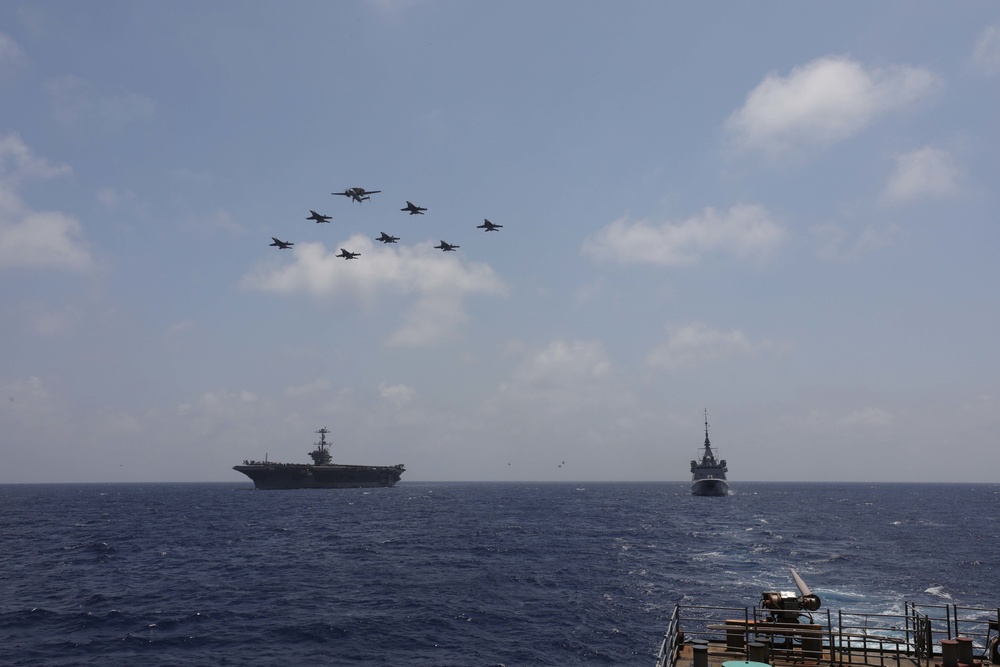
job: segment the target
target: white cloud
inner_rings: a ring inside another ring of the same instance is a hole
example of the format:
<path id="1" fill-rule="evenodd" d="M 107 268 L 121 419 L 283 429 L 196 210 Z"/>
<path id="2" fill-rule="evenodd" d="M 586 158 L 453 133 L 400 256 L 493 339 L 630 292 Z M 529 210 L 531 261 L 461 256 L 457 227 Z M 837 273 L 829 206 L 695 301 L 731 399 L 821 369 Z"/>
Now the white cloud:
<path id="1" fill-rule="evenodd" d="M 487 264 L 463 261 L 457 254 L 439 252 L 428 242 L 408 247 L 376 248 L 369 237 L 358 234 L 346 240 L 341 246 L 362 254 L 357 260 L 346 261 L 319 243 L 302 243 L 293 248 L 292 263 L 285 263 L 279 258 L 273 263 L 260 267 L 243 278 L 245 288 L 278 293 L 304 293 L 323 298 L 346 294 L 371 303 L 383 293 L 416 294 L 416 301 L 405 316 L 403 325 L 389 336 L 387 342 L 392 345 L 419 346 L 432 344 L 455 335 L 467 318 L 463 306 L 463 298 L 475 294 L 504 295 L 507 288 Z"/>
<path id="2" fill-rule="evenodd" d="M 33 153 L 16 134 L 8 134 L 0 140 L 0 268 L 46 268 L 66 270 L 83 270 L 92 267 L 91 256 L 82 238 L 82 225 L 73 217 L 63 213 L 33 211 L 19 197 L 17 189 L 24 178 L 50 178 L 69 173 L 71 169 L 65 165 L 53 165 Z"/>
<path id="3" fill-rule="evenodd" d="M 383 17 L 392 18 L 398 20 L 402 18 L 406 10 L 422 4 L 423 0 L 368 0 L 368 4 L 374 7 Z"/>
<path id="4" fill-rule="evenodd" d="M 847 428 L 862 427 L 887 427 L 893 425 L 893 415 L 889 412 L 880 408 L 866 407 L 854 411 L 838 420 L 837 425 L 843 427 Z"/>
<path id="5" fill-rule="evenodd" d="M 92 264 L 90 255 L 82 241 L 82 225 L 74 218 L 58 212 L 29 213 L 16 223 L 0 219 L 0 268 L 46 268 L 70 270 L 82 270 L 90 268 Z"/>
<path id="6" fill-rule="evenodd" d="M 222 417 L 234 419 L 247 416 L 257 409 L 253 404 L 258 402 L 256 395 L 249 391 L 245 390 L 234 392 L 227 390 L 212 392 L 205 392 L 195 404 L 188 403 L 180 404 L 177 409 L 177 415 L 184 416 L 195 414 L 199 414 L 203 416 Z"/>
<path id="7" fill-rule="evenodd" d="M 190 332 L 197 330 L 197 323 L 191 320 L 175 323 L 168 327 L 164 334 L 164 340 L 171 342 L 181 338 Z"/>
<path id="8" fill-rule="evenodd" d="M 184 186 L 201 187 L 210 187 L 214 184 L 216 179 L 212 174 L 187 168 L 181 167 L 166 170 L 167 175 L 174 181 Z"/>
<path id="9" fill-rule="evenodd" d="M 868 253 L 890 245 L 901 230 L 899 226 L 893 223 L 882 225 L 867 225 L 853 240 L 847 229 L 837 224 L 818 225 L 811 230 L 818 242 L 817 255 L 825 261 L 854 261 Z"/>
<path id="10" fill-rule="evenodd" d="M 79 123 L 96 124 L 109 129 L 117 129 L 123 125 L 138 122 L 144 122 L 152 118 L 155 108 L 152 100 L 136 93 L 128 92 L 117 95 L 102 95 L 92 84 L 76 76 L 65 76 L 51 81 L 45 86 L 52 103 L 54 119 L 65 125 L 74 125 Z"/>
<path id="11" fill-rule="evenodd" d="M 102 189 L 98 192 L 97 197 L 98 201 L 104 206 L 108 208 L 116 208 L 120 203 L 123 197 L 113 188 L 107 187 Z"/>
<path id="12" fill-rule="evenodd" d="M 67 309 L 63 311 L 49 311 L 33 313 L 28 319 L 30 328 L 33 332 L 40 336 L 45 337 L 55 336 L 63 333 L 69 329 L 76 314 Z"/>
<path id="13" fill-rule="evenodd" d="M 609 396 L 607 388 L 611 373 L 612 365 L 600 343 L 595 341 L 573 341 L 555 340 L 546 347 L 531 354 L 514 369 L 511 381 L 500 386 L 500 394 L 529 405 L 548 408 L 555 412 L 565 412 L 588 405 L 604 404 Z"/>
<path id="14" fill-rule="evenodd" d="M 0 33 L 0 68 L 11 65 L 15 65 L 21 62 L 24 57 L 23 51 L 17 43 L 11 38 L 5 34 Z"/>
<path id="15" fill-rule="evenodd" d="M 96 196 L 97 201 L 104 207 L 110 210 L 119 210 L 126 206 L 134 209 L 138 209 L 138 198 L 135 193 L 127 190 L 122 191 L 111 187 L 106 187 L 99 190 Z"/>
<path id="16" fill-rule="evenodd" d="M 126 412 L 120 411 L 111 414 L 101 415 L 99 419 L 99 426 L 100 432 L 109 434 L 112 437 L 120 436 L 133 437 L 139 436 L 143 431 L 143 424 L 141 420 L 135 416 Z"/>
<path id="17" fill-rule="evenodd" d="M 615 221 L 584 242 L 582 251 L 596 259 L 632 263 L 646 263 L 670 266 L 696 265 L 708 253 L 723 253 L 740 259 L 761 261 L 771 257 L 787 236 L 783 229 L 771 219 L 769 212 L 760 205 L 741 204 L 731 207 L 728 212 L 719 212 L 708 206 L 700 215 L 675 223 L 668 222 L 654 223 L 644 220 L 630 222 L 623 218 Z"/>
<path id="18" fill-rule="evenodd" d="M 330 385 L 328 381 L 324 379 L 318 379 L 306 384 L 289 387 L 284 390 L 285 396 L 293 398 L 299 398 L 328 393 L 330 390 Z"/>
<path id="19" fill-rule="evenodd" d="M 926 69 L 904 66 L 868 69 L 847 57 L 827 56 L 793 69 L 787 78 L 771 73 L 749 93 L 743 106 L 730 115 L 724 126 L 739 151 L 761 153 L 770 158 L 793 156 L 807 148 L 823 148 L 861 132 L 884 114 L 902 109 L 930 94 L 939 84 L 939 78 Z"/>
<path id="20" fill-rule="evenodd" d="M 722 331 L 710 328 L 702 323 L 689 323 L 681 325 L 668 325 L 666 329 L 668 335 L 667 340 L 653 349 L 647 356 L 647 363 L 652 367 L 673 371 L 732 356 L 752 356 L 772 346 L 767 340 L 754 344 L 742 330 Z"/>
<path id="21" fill-rule="evenodd" d="M 2 392 L 2 398 L 13 404 L 48 400 L 49 394 L 40 378 L 32 376 L 25 379 L 13 380 L 5 380 L 0 386 L 0 392 Z"/>
<path id="22" fill-rule="evenodd" d="M 897 156 L 896 167 L 883 193 L 883 200 L 895 203 L 904 203 L 920 199 L 947 197 L 959 194 L 962 189 L 960 185 L 964 175 L 949 154 L 945 150 L 926 147 Z"/>
<path id="23" fill-rule="evenodd" d="M 378 391 L 380 396 L 387 401 L 396 405 L 402 405 L 411 401 L 414 397 L 416 393 L 414 389 L 408 386 L 402 384 L 398 385 L 388 386 L 383 383 L 378 385 Z"/>
<path id="24" fill-rule="evenodd" d="M 1000 74 L 1000 27 L 992 25 L 985 28 L 983 32 L 976 41 L 973 54 L 973 62 L 981 71 L 988 75 Z"/>
<path id="25" fill-rule="evenodd" d="M 188 221 L 188 224 L 199 229 L 220 229 L 232 235 L 239 235 L 245 231 L 242 225 L 234 219 L 228 211 L 224 210 L 219 210 L 215 214 L 200 218 Z"/>
<path id="26" fill-rule="evenodd" d="M 607 291 L 606 279 L 600 278 L 595 281 L 585 284 L 578 289 L 575 294 L 575 300 L 578 305 L 582 305 L 591 303 L 600 298 Z"/>
<path id="27" fill-rule="evenodd" d="M 20 184 L 21 180 L 25 178 L 51 178 L 72 173 L 72 169 L 66 164 L 53 165 L 46 159 L 36 156 L 17 134 L 11 133 L 0 139 L 0 186 L 13 187 Z"/>
<path id="28" fill-rule="evenodd" d="M 521 386 L 547 384 L 572 384 L 583 379 L 604 376 L 610 371 L 611 365 L 600 343 L 591 341 L 568 341 L 558 340 L 550 343 L 548 347 L 535 353 L 528 362 L 521 365 L 515 370 L 514 379 Z"/>
<path id="29" fill-rule="evenodd" d="M 467 322 L 468 318 L 463 308 L 447 294 L 431 293 L 420 297 L 405 316 L 403 325 L 389 336 L 385 341 L 391 346 L 416 347 L 428 345 L 453 337 L 459 328 Z"/>

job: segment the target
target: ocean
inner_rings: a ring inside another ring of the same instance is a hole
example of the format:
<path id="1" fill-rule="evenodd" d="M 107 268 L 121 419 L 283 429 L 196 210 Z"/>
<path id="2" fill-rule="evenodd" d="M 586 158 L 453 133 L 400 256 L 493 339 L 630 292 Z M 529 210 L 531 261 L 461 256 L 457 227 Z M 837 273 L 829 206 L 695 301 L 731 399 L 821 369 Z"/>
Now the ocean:
<path id="1" fill-rule="evenodd" d="M 898 613 L 906 601 L 996 608 L 1000 603 L 1000 485 L 733 483 L 733 495 L 721 498 L 691 497 L 688 483 L 401 483 L 391 489 L 255 491 L 247 484 L 0 485 L 0 665 L 372 665 L 443 666 L 628 665 L 652 667 L 667 620 L 675 603 L 754 606 L 763 591 L 795 590 L 788 567 L 794 567 L 827 607 Z"/>

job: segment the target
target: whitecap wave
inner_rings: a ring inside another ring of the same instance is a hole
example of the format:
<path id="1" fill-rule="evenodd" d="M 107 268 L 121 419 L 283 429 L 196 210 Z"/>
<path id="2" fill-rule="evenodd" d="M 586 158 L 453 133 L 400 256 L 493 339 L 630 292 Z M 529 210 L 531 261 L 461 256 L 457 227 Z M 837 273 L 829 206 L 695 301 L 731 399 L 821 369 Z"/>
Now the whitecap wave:
<path id="1" fill-rule="evenodd" d="M 951 600 L 952 596 L 944 590 L 944 586 L 933 586 L 928 588 L 923 592 L 944 599 Z"/>

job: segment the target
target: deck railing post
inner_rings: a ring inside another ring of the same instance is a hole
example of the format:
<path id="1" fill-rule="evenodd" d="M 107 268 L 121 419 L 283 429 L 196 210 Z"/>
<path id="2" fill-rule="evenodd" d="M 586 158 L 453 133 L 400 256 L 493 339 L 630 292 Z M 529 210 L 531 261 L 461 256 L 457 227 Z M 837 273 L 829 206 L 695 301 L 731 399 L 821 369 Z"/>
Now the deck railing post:
<path id="1" fill-rule="evenodd" d="M 838 634 L 837 641 L 839 649 L 838 652 L 838 666 L 843 664 L 844 649 L 843 644 L 843 611 L 838 609 Z"/>
<path id="2" fill-rule="evenodd" d="M 745 607 L 744 610 L 744 642 L 746 650 L 747 661 L 753 660 L 750 656 L 750 637 L 749 608 Z"/>
<path id="3" fill-rule="evenodd" d="M 693 657 L 693 661 L 692 663 L 693 667 L 708 667 L 709 664 L 708 655 L 709 648 L 707 644 L 694 644 L 692 647 Z"/>
<path id="4" fill-rule="evenodd" d="M 834 636 L 832 625 L 832 617 L 829 609 L 826 610 L 827 620 L 827 630 L 829 647 L 830 657 L 830 663 L 831 667 L 835 664 L 835 659 Z"/>
<path id="5" fill-rule="evenodd" d="M 904 601 L 904 619 L 905 635 L 907 650 L 909 652 L 909 647 L 912 646 L 911 639 L 911 618 L 910 613 L 911 613 L 909 601 Z"/>
<path id="6" fill-rule="evenodd" d="M 996 610 L 996 624 L 997 636 L 994 637 L 992 646 L 991 648 L 988 643 L 987 649 L 992 649 L 988 651 L 988 656 L 992 664 L 1000 664 L 1000 606 Z"/>

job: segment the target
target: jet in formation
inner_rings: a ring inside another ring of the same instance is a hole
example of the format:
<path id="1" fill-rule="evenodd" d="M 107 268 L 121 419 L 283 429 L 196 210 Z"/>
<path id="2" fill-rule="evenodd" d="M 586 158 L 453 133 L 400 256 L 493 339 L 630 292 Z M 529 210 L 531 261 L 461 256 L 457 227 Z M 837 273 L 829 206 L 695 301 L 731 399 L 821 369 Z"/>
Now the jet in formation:
<path id="1" fill-rule="evenodd" d="M 442 240 L 441 240 L 439 245 L 433 247 L 439 249 L 446 252 L 450 251 L 454 251 L 461 246 L 450 244 Z"/>
<path id="2" fill-rule="evenodd" d="M 310 210 L 311 215 L 306 218 L 308 220 L 313 220 L 317 223 L 329 223 L 332 216 L 320 214 L 313 210 Z"/>
<path id="3" fill-rule="evenodd" d="M 379 190 L 370 190 L 360 187 L 350 187 L 341 192 L 332 192 L 331 195 L 345 196 L 358 204 L 371 199 L 371 195 L 383 192 Z M 406 205 L 401 211 L 407 212 L 411 215 L 420 215 L 429 209 L 417 205 L 407 199 Z M 310 209 L 310 215 L 305 219 L 314 221 L 318 223 L 329 223 L 333 216 L 321 214 Z M 503 226 L 484 218 L 484 223 L 476 227 L 488 232 L 499 231 Z M 432 247 L 447 252 L 456 251 L 461 246 L 441 240 L 439 244 Z M 385 244 L 396 243 L 401 238 L 381 232 L 376 240 Z M 361 252 L 351 252 L 341 247 L 340 253 L 334 256 L 348 260 L 359 258 Z M 284 250 L 292 248 L 295 243 L 282 241 L 273 236 L 271 246 Z"/>
<path id="4" fill-rule="evenodd" d="M 428 209 L 421 207 L 417 206 L 408 200 L 405 207 L 399 210 L 404 211 L 408 211 L 410 215 L 421 214 Z"/>
<path id="5" fill-rule="evenodd" d="M 382 191 L 368 191 L 364 188 L 358 187 L 352 187 L 340 192 L 334 192 L 330 194 L 349 197 L 355 202 L 360 203 L 370 199 L 372 194 L 380 193 Z"/>
<path id="6" fill-rule="evenodd" d="M 479 228 L 483 228 L 486 232 L 497 231 L 504 226 L 502 225 L 495 224 L 484 218 L 484 224 L 476 226 Z"/>

